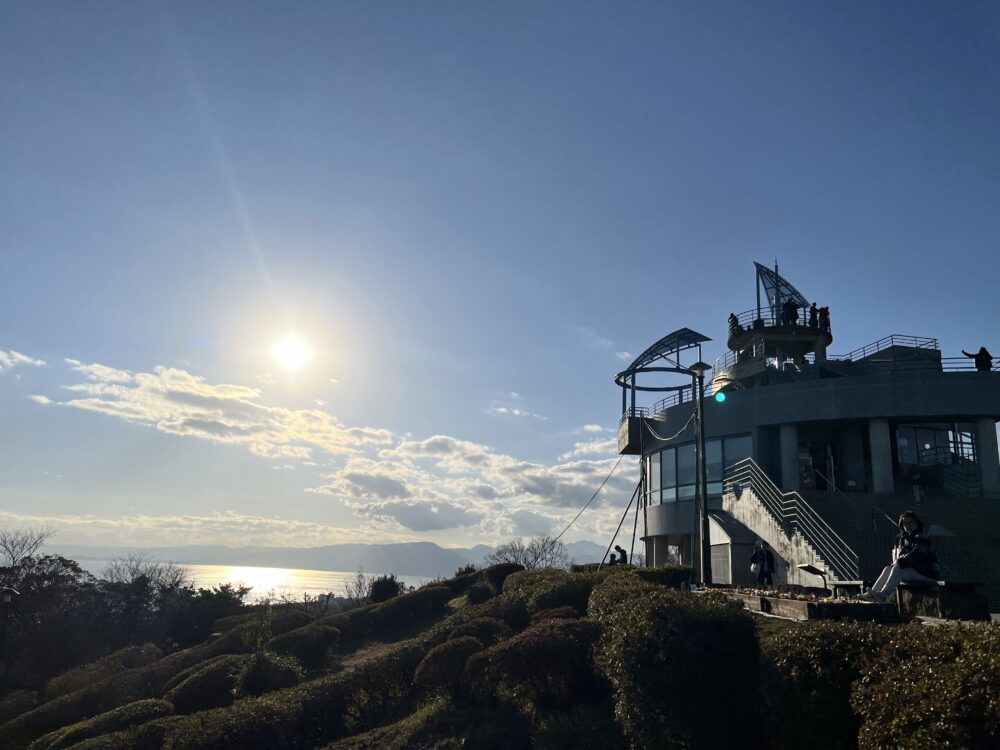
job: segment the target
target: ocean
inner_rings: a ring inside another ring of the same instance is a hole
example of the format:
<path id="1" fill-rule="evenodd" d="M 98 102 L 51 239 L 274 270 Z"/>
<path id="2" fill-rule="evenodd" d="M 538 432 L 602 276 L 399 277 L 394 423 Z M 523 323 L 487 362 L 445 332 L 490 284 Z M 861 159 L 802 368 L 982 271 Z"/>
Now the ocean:
<path id="1" fill-rule="evenodd" d="M 313 597 L 330 593 L 343 597 L 348 583 L 356 577 L 357 572 L 261 567 L 194 564 L 182 564 L 188 570 L 189 576 L 195 587 L 207 588 L 224 583 L 247 585 L 252 588 L 250 599 L 257 600 L 268 597 L 275 598 L 284 597 L 299 600 L 306 594 Z M 82 569 L 99 577 L 111 561 L 106 558 L 77 558 Z M 430 577 L 396 576 L 399 580 L 409 586 L 420 586 L 430 581 Z M 367 576 L 377 576 L 381 573 L 365 571 Z"/>

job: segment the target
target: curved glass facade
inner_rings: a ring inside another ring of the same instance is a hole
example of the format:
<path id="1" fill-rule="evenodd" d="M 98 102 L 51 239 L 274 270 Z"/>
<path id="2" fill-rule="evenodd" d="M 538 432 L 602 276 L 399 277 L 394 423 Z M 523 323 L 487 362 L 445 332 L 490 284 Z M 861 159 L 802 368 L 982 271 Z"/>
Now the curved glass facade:
<path id="1" fill-rule="evenodd" d="M 655 504 L 695 499 L 697 473 L 696 446 L 694 441 L 673 446 L 648 455 L 645 460 L 646 482 L 646 504 Z M 709 497 L 719 497 L 722 493 L 723 471 L 737 461 L 752 455 L 752 437 L 748 434 L 706 440 L 707 493 Z"/>

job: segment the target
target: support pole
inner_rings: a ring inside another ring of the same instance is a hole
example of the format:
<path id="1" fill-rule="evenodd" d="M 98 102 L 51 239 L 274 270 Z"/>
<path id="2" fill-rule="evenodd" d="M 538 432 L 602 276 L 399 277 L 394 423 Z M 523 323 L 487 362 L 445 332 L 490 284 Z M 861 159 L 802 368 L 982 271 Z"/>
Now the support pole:
<path id="1" fill-rule="evenodd" d="M 703 585 L 708 585 L 712 583 L 710 538 L 709 537 L 709 521 L 707 503 L 707 467 L 705 443 L 703 388 L 704 375 L 702 370 L 696 373 L 696 404 L 697 414 L 696 425 L 697 433 L 698 473 L 696 486 L 697 490 L 698 528 L 699 574 L 699 582 Z"/>

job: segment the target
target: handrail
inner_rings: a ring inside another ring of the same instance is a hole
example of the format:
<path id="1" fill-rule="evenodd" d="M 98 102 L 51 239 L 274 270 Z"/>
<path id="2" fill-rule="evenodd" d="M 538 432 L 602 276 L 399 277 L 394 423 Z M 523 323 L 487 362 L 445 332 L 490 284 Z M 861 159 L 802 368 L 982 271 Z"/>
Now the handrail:
<path id="1" fill-rule="evenodd" d="M 938 339 L 897 334 L 891 334 L 873 342 L 867 344 L 844 355 L 839 355 L 834 358 L 855 361 L 896 345 L 920 349 L 939 350 Z"/>
<path id="2" fill-rule="evenodd" d="M 729 318 L 729 335 L 767 327 L 794 326 L 819 329 L 819 317 L 816 318 L 816 325 L 810 325 L 810 306 L 796 306 L 796 317 L 794 321 L 785 320 L 783 307 L 776 312 L 771 306 L 763 306 L 758 309 L 756 308 L 736 314 Z M 827 318 L 826 331 L 829 332 L 829 318 Z"/>
<path id="3" fill-rule="evenodd" d="M 860 576 L 860 565 L 858 556 L 830 526 L 802 497 L 798 492 L 782 492 L 752 458 L 744 458 L 728 468 L 724 476 L 724 492 L 734 492 L 737 487 L 750 489 L 786 532 L 797 529 L 828 564 L 838 580 L 858 580 Z"/>

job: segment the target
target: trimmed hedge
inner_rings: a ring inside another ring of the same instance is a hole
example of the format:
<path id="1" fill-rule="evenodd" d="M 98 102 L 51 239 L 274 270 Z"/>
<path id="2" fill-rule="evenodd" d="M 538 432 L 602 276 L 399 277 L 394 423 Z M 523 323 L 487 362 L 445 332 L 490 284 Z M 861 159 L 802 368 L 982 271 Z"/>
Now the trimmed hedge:
<path id="1" fill-rule="evenodd" d="M 590 595 L 595 583 L 593 575 L 573 573 L 556 569 L 536 569 L 512 574 L 504 581 L 503 592 L 523 601 L 529 616 L 543 610 L 564 606 L 570 606 L 581 612 L 586 611 Z"/>
<path id="2" fill-rule="evenodd" d="M 250 657 L 242 655 L 223 655 L 210 660 L 177 683 L 164 697 L 172 703 L 179 714 L 185 714 L 230 705 L 234 700 L 233 692 L 240 672 Z"/>
<path id="3" fill-rule="evenodd" d="M 45 690 L 44 700 L 48 701 L 77 691 L 113 675 L 151 663 L 163 657 L 162 651 L 155 645 L 148 643 L 142 645 L 130 646 L 110 654 L 94 662 L 76 667 L 48 681 Z"/>
<path id="4" fill-rule="evenodd" d="M 154 683 L 148 667 L 128 671 L 105 679 L 88 687 L 45 703 L 0 726 L 0 747 L 24 747 L 43 735 L 65 726 L 76 723 L 126 704 L 146 698 L 156 697 Z"/>
<path id="5" fill-rule="evenodd" d="M 852 687 L 868 663 L 876 658 L 882 645 L 894 630 L 876 625 L 845 622 L 813 622 L 764 633 L 759 639 L 761 658 L 760 698 L 763 718 L 774 747 L 790 750 L 807 747 L 813 750 L 832 750 L 855 747 L 860 721 L 850 704 Z"/>
<path id="6" fill-rule="evenodd" d="M 515 563 L 500 563 L 488 567 L 481 571 L 482 580 L 489 584 L 493 589 L 497 591 L 501 590 L 508 576 L 514 573 L 526 570 L 523 565 Z"/>
<path id="7" fill-rule="evenodd" d="M 598 701 L 607 698 L 607 683 L 595 673 L 591 651 L 601 632 L 600 624 L 589 620 L 547 620 L 531 626 L 519 634 L 470 657 L 467 666 L 476 694 L 488 703 L 498 696 L 526 708 L 565 708 L 578 704 Z"/>
<path id="8" fill-rule="evenodd" d="M 738 747 L 759 736 L 757 711 L 758 651 L 753 620 L 738 602 L 712 596 L 678 592 L 645 582 L 635 575 L 612 575 L 596 587 L 590 599 L 589 614 L 604 625 L 604 636 L 596 650 L 597 663 L 614 688 L 615 714 L 631 745 L 638 748 Z"/>
<path id="9" fill-rule="evenodd" d="M 913 626 L 891 629 L 878 657 L 868 662 L 853 690 L 851 704 L 862 720 L 858 738 L 859 748 L 904 747 L 929 747 L 1000 748 L 1000 628 L 988 623 L 933 627 Z"/>
<path id="10" fill-rule="evenodd" d="M 443 613 L 452 596 L 451 590 L 446 586 L 435 584 L 401 595 L 382 603 L 374 604 L 340 613 L 321 619 L 317 623 L 334 627 L 340 631 L 341 643 L 353 643 L 369 638 L 385 637 L 409 628 L 415 623 L 431 616 Z"/>
<path id="11" fill-rule="evenodd" d="M 466 664 L 469 657 L 483 650 L 483 642 L 471 636 L 461 636 L 449 640 L 431 649 L 416 668 L 414 676 L 414 684 L 428 692 L 440 692 L 448 694 L 454 699 L 460 699 L 468 693 L 468 680 L 466 672 Z"/>
<path id="12" fill-rule="evenodd" d="M 276 636 L 297 628 L 307 625 L 316 618 L 298 608 L 286 606 L 272 606 L 269 625 L 272 636 Z M 261 622 L 263 605 L 261 605 L 248 612 L 219 619 L 215 624 L 215 630 L 223 633 L 230 631 L 239 626 L 257 625 Z"/>
<path id="13" fill-rule="evenodd" d="M 565 605 L 566 606 L 556 607 L 539 611 L 532 615 L 531 620 L 531 624 L 552 619 L 579 619 L 584 614 L 573 606 Z"/>
<path id="14" fill-rule="evenodd" d="M 487 583 L 477 583 L 469 587 L 466 594 L 467 600 L 470 605 L 475 605 L 487 601 L 495 595 L 494 591 Z"/>
<path id="15" fill-rule="evenodd" d="M 317 622 L 288 632 L 272 639 L 267 644 L 268 648 L 278 654 L 294 656 L 306 669 L 316 669 L 324 665 L 328 651 L 338 643 L 340 636 L 340 631 L 331 625 L 321 622 Z"/>
<path id="16" fill-rule="evenodd" d="M 255 696 L 296 685 L 301 681 L 304 675 L 301 665 L 294 657 L 265 651 L 254 655 L 245 664 L 237 677 L 235 693 L 238 697 Z"/>
<path id="17" fill-rule="evenodd" d="M 29 750 L 59 750 L 73 746 L 85 740 L 136 726 L 157 718 L 172 715 L 174 708 L 170 702 L 159 699 L 147 699 L 128 704 L 79 723 L 58 730 L 42 737 L 31 744 Z"/>
<path id="18" fill-rule="evenodd" d="M 448 633 L 448 639 L 470 636 L 477 639 L 486 646 L 490 646 L 499 641 L 512 635 L 510 627 L 501 620 L 490 617 L 478 617 L 455 626 Z"/>
<path id="19" fill-rule="evenodd" d="M 38 705 L 39 701 L 37 694 L 32 691 L 20 689 L 13 691 L 5 696 L 0 702 L 0 722 L 4 722 L 33 709 Z"/>

